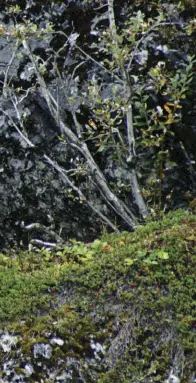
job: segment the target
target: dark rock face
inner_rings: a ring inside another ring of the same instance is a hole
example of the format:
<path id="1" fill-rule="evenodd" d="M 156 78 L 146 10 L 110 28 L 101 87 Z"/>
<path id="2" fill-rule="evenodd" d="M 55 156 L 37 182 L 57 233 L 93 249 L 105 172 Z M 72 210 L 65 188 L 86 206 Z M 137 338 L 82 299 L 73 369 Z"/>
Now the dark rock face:
<path id="1" fill-rule="evenodd" d="M 89 229 L 90 218 L 92 214 L 87 208 L 67 197 L 68 192 L 66 186 L 55 172 L 49 166 L 43 159 L 42 150 L 26 149 L 21 148 L 17 141 L 10 138 L 4 142 L 5 147 L 1 149 L 1 170 L 0 179 L 1 185 L 0 189 L 1 211 L 1 220 L 0 224 L 1 230 L 1 246 L 9 245 L 13 246 L 17 242 L 22 239 L 25 246 L 34 236 L 26 233 L 20 228 L 22 220 L 26 225 L 35 222 L 41 223 L 49 227 L 53 224 L 53 230 L 57 233 L 61 232 L 61 236 L 65 239 L 72 238 L 91 240 L 91 236 L 96 235 L 96 223 Z M 54 134 L 51 142 L 44 141 L 47 145 L 53 146 L 52 153 L 65 163 L 68 156 L 68 150 L 57 139 Z M 39 141 L 40 135 L 34 135 L 34 141 Z M 47 239 L 55 240 L 52 237 Z M 41 232 L 38 236 L 40 239 Z"/>
<path id="2" fill-rule="evenodd" d="M 35 147 L 30 148 L 17 132 L 12 124 L 18 123 L 12 102 L 8 96 L 7 101 L 1 93 L 1 129 L 0 136 L 1 144 L 0 148 L 1 156 L 0 191 L 0 247 L 12 246 L 17 243 L 27 245 L 34 236 L 38 238 L 53 240 L 52 236 L 44 236 L 43 232 L 30 234 L 25 232 L 21 227 L 21 222 L 28 224 L 37 222 L 52 228 L 56 233 L 60 232 L 63 240 L 73 238 L 91 240 L 98 232 L 99 225 L 95 220 L 91 221 L 92 214 L 86 206 L 81 206 L 75 197 L 68 198 L 67 185 L 63 182 L 55 171 L 51 169 L 43 158 L 43 154 L 48 154 L 54 157 L 62 166 L 71 163 L 74 168 L 78 156 L 64 143 L 58 139 L 58 135 L 61 133 L 50 116 L 46 106 L 38 93 L 26 97 L 25 103 L 18 107 L 23 119 L 25 114 L 27 121 L 25 128 L 29 138 Z M 20 58 L 15 57 L 10 67 L 8 80 L 12 83 L 13 88 L 21 87 L 27 89 L 34 84 L 34 77 L 31 70 L 31 65 L 21 46 L 18 51 Z M 41 3 L 37 6 L 35 2 L 17 2 L 21 7 L 24 15 L 29 16 L 30 12 L 36 21 L 42 22 L 42 11 L 49 11 L 48 18 L 54 21 L 58 17 L 59 23 L 59 11 L 62 15 L 67 6 L 62 7 L 57 4 L 52 7 L 48 4 Z M 1 79 L 4 80 L 5 70 L 11 59 L 15 44 L 0 36 L 0 54 L 2 70 Z M 43 55 L 48 42 L 32 40 L 31 45 L 32 52 Z M 9 26 L 12 22 L 12 18 L 5 15 L 3 8 L 2 13 L 3 22 Z M 71 17 L 71 10 L 67 17 Z"/>
<path id="3" fill-rule="evenodd" d="M 36 147 L 28 148 L 26 143 L 22 140 L 18 134 L 2 116 L 3 121 L 1 131 L 1 165 L 0 182 L 1 218 L 0 222 L 1 232 L 1 246 L 9 245 L 13 246 L 18 241 L 22 240 L 25 246 L 34 236 L 26 233 L 20 228 L 22 220 L 26 225 L 35 222 L 41 223 L 49 227 L 53 224 L 53 229 L 57 234 L 60 230 L 63 239 L 73 238 L 90 240 L 96 234 L 99 226 L 95 224 L 89 225 L 92 214 L 86 206 L 82 206 L 72 198 L 68 198 L 68 185 L 62 182 L 58 175 L 46 162 L 43 157 L 43 153 L 47 153 L 53 156 L 62 166 L 71 163 L 77 162 L 77 156 L 71 151 L 67 145 L 58 139 L 55 124 L 35 100 L 31 99 L 31 103 L 21 111 L 28 110 L 29 117 L 27 129 L 29 138 Z M 39 233 L 38 238 L 44 234 Z M 55 240 L 52 237 L 47 239 Z"/>

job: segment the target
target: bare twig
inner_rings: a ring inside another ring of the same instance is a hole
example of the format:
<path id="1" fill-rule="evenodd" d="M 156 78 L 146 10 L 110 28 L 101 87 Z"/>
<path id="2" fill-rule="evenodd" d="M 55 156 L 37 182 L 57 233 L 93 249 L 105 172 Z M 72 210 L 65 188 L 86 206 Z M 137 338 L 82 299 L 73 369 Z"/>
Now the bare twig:
<path id="1" fill-rule="evenodd" d="M 13 52 L 10 60 L 7 66 L 7 68 L 5 72 L 4 82 L 3 87 L 3 94 L 6 99 L 7 97 L 8 81 L 8 77 L 9 71 L 14 60 L 20 44 L 19 39 L 16 40 L 15 48 Z"/>
<path id="2" fill-rule="evenodd" d="M 104 71 L 105 72 L 109 73 L 112 77 L 118 79 L 119 82 L 123 83 L 121 77 L 114 73 L 110 70 L 106 68 L 103 64 L 95 59 L 90 55 L 87 53 L 75 43 L 75 45 L 74 45 L 78 51 L 79 51 L 86 57 L 91 61 L 95 63 L 98 67 L 101 67 Z M 68 35 L 61 31 L 57 31 L 59 32 L 54 32 L 56 33 L 64 35 L 67 39 L 69 39 Z"/>
<path id="3" fill-rule="evenodd" d="M 158 22 L 151 26 L 144 35 L 140 38 L 136 44 L 134 49 L 130 57 L 130 59 L 127 68 L 127 72 L 129 72 L 131 68 L 134 58 L 137 52 L 139 47 L 145 40 L 152 31 L 161 26 L 174 25 L 178 25 L 182 23 L 176 22 Z"/>
<path id="4" fill-rule="evenodd" d="M 129 149 L 129 153 L 127 158 L 127 162 L 131 162 L 132 158 L 136 155 L 135 150 L 135 141 L 133 121 L 133 116 L 131 96 L 131 90 L 126 69 L 121 63 L 120 66 L 120 72 L 123 80 L 124 88 L 124 93 L 127 101 L 126 124 L 128 145 Z M 145 202 L 141 193 L 135 169 L 131 169 L 130 172 L 130 183 L 134 199 L 139 209 L 140 214 L 144 217 L 148 214 L 147 208 Z M 117 53 L 120 49 L 118 41 L 118 37 L 115 19 L 114 10 L 114 0 L 108 0 L 108 10 L 109 26 L 113 42 L 115 45 Z M 120 64 L 117 62 L 118 66 Z"/>
<path id="5" fill-rule="evenodd" d="M 52 237 L 58 242 L 56 243 L 63 243 L 63 239 L 51 229 L 51 228 L 39 223 L 33 223 L 25 226 L 23 223 L 21 226 L 24 230 L 29 231 L 37 230 L 47 234 Z"/>
<path id="6" fill-rule="evenodd" d="M 9 114 L 0 108 L 0 111 L 9 118 L 17 132 L 19 133 L 19 135 L 22 139 L 23 140 L 25 141 L 27 145 L 31 147 L 35 147 L 35 146 L 28 138 L 18 127 L 17 125 Z"/>
<path id="7" fill-rule="evenodd" d="M 57 246 L 57 243 L 53 243 L 44 241 L 37 239 L 31 239 L 30 242 L 29 250 L 31 250 L 31 245 L 40 246 L 48 248 L 53 248 Z"/>
<path id="8" fill-rule="evenodd" d="M 73 190 L 77 193 L 81 201 L 86 203 L 101 219 L 104 222 L 116 232 L 119 232 L 116 226 L 102 213 L 89 201 L 82 192 L 68 177 L 65 170 L 61 167 L 53 160 L 49 157 L 45 155 L 44 156 L 44 157 L 49 164 L 59 173 L 61 174 L 62 178 L 66 183 L 67 184 L 68 183 L 72 189 Z"/>

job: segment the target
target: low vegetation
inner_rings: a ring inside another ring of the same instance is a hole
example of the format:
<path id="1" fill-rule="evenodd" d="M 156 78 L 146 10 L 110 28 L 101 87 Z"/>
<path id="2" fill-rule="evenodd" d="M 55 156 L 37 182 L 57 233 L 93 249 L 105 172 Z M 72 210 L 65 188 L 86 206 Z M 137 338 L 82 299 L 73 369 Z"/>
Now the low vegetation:
<path id="1" fill-rule="evenodd" d="M 98 363 L 83 373 L 88 382 L 98 381 L 104 383 L 118 380 L 122 383 L 140 381 L 160 382 L 165 380 L 174 362 L 177 366 L 178 372 L 181 376 L 181 383 L 190 382 L 195 371 L 196 319 L 195 304 L 196 286 L 195 270 L 196 260 L 196 215 L 179 210 L 166 215 L 159 222 L 150 222 L 145 226 L 138 227 L 134 233 L 106 234 L 100 239 L 88 244 L 72 241 L 69 246 L 51 250 L 11 251 L 7 254 L 0 254 L 0 307 L 1 333 L 8 332 L 17 335 L 23 357 L 31 360 L 33 345 L 40 342 L 46 344 L 51 335 L 61 338 L 65 344 L 54 348 L 50 362 L 53 366 L 59 365 L 59 361 L 71 356 L 80 361 L 92 354 L 91 344 L 93 339 L 102 345 L 104 352 Z M 35 370 L 34 379 L 41 379 L 42 373 Z M 11 352 L 8 357 L 18 358 L 16 349 Z M 5 353 L 0 349 L 0 359 L 5 361 Z"/>

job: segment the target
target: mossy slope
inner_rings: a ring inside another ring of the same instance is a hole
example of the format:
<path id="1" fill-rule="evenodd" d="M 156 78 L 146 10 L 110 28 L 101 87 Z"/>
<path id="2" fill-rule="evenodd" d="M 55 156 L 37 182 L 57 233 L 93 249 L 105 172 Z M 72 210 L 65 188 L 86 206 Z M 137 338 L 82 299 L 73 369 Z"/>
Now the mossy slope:
<path id="1" fill-rule="evenodd" d="M 15 371 L 25 376 L 24 363 L 31 363 L 34 371 L 27 381 L 58 381 L 57 376 L 69 366 L 70 357 L 74 360 L 75 366 L 69 382 L 97 382 L 102 383 L 117 382 L 121 383 L 136 382 L 164 382 L 172 368 L 182 383 L 193 382 L 196 365 L 196 311 L 195 307 L 196 289 L 196 217 L 190 213 L 178 211 L 169 214 L 158 222 L 152 222 L 145 226 L 139 228 L 133 233 L 124 232 L 120 235 L 104 235 L 102 239 L 88 245 L 73 242 L 73 246 L 49 251 L 44 250 L 18 253 L 12 252 L 8 255 L 0 254 L 0 315 L 2 334 L 6 332 L 18 335 L 18 342 L 7 355 L 0 346 L 0 359 L 7 362 L 11 359 L 15 361 Z M 35 344 L 51 344 L 52 355 L 49 359 L 40 356 L 46 369 L 40 369 L 32 349 Z M 60 344 L 50 343 L 53 337 L 61 340 Z M 0 377 L 4 377 L 6 373 L 2 370 Z"/>

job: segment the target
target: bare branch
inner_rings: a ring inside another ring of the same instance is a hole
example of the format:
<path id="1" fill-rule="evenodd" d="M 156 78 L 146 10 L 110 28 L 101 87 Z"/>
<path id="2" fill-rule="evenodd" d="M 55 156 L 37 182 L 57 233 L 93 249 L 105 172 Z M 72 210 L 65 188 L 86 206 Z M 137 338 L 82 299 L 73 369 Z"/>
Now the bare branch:
<path id="1" fill-rule="evenodd" d="M 16 40 L 15 48 L 12 55 L 10 60 L 7 66 L 7 68 L 5 72 L 4 82 L 3 87 L 3 95 L 6 99 L 7 98 L 8 82 L 8 76 L 10 68 L 14 60 L 20 44 L 19 39 Z"/>
<path id="2" fill-rule="evenodd" d="M 140 38 L 136 44 L 134 49 L 130 57 L 130 59 L 127 68 L 127 72 L 129 72 L 131 68 L 134 58 L 137 52 L 139 47 L 145 40 L 152 31 L 161 26 L 174 25 L 181 25 L 181 23 L 177 22 L 158 22 L 151 26 L 144 35 Z"/>
<path id="3" fill-rule="evenodd" d="M 57 234 L 51 228 L 39 223 L 33 223 L 25 226 L 23 222 L 21 223 L 21 227 L 25 230 L 29 232 L 30 231 L 36 230 L 47 234 L 52 237 L 58 242 L 56 243 L 62 243 L 64 242 L 62 238 Z"/>
<path id="4" fill-rule="evenodd" d="M 107 6 L 107 2 L 106 4 L 104 4 L 100 6 L 95 8 L 95 10 L 99 10 Z"/>
<path id="5" fill-rule="evenodd" d="M 40 74 L 38 66 L 31 51 L 25 38 L 23 40 L 23 45 L 27 52 L 34 66 L 35 73 L 36 73 L 42 94 L 47 104 L 51 114 L 68 140 L 71 146 L 75 148 L 83 155 L 86 160 L 90 170 L 91 174 L 99 188 L 101 189 L 106 200 L 112 205 L 114 210 L 131 228 L 135 227 L 136 217 L 134 221 L 132 218 L 133 214 L 127 207 L 125 208 L 123 202 L 111 191 L 103 174 L 94 160 L 85 142 L 79 139 L 72 131 L 69 127 L 59 116 L 57 112 L 57 102 L 53 100 L 44 80 L 42 75 Z"/>
<path id="6" fill-rule="evenodd" d="M 123 83 L 123 82 L 120 76 L 119 76 L 108 69 L 101 63 L 96 60 L 91 56 L 87 53 L 75 43 L 75 45 L 74 45 L 77 49 L 79 51 L 86 57 L 91 61 L 95 63 L 97 66 L 101 67 L 104 71 L 105 72 L 109 73 L 111 76 L 117 79 L 118 79 L 119 82 Z M 69 38 L 64 32 L 60 31 L 54 33 L 58 34 L 56 33 L 64 35 L 68 40 Z"/>
<path id="7" fill-rule="evenodd" d="M 29 248 L 30 252 L 32 249 L 32 245 L 45 247 L 46 248 L 53 248 L 57 246 L 57 243 L 53 243 L 44 241 L 37 239 L 31 239 L 30 242 Z"/>
<path id="8" fill-rule="evenodd" d="M 127 162 L 131 162 L 133 157 L 136 155 L 135 150 L 135 141 L 133 121 L 133 115 L 131 99 L 131 91 L 127 73 L 125 67 L 120 64 L 120 72 L 123 80 L 124 88 L 124 93 L 127 100 L 126 124 L 128 145 L 129 149 L 129 153 L 127 158 Z M 130 172 L 130 183 L 133 195 L 136 203 L 139 209 L 140 214 L 144 217 L 147 213 L 147 208 L 144 200 L 141 194 L 136 172 L 134 168 Z M 108 11 L 109 25 L 111 36 L 116 47 L 117 53 L 120 49 L 118 41 L 118 37 L 115 19 L 114 10 L 114 0 L 108 0 Z"/>
<path id="9" fill-rule="evenodd" d="M 67 173 L 64 169 L 59 166 L 56 162 L 49 157 L 45 155 L 44 156 L 44 157 L 49 164 L 59 173 L 61 174 L 63 180 L 66 181 L 66 185 L 68 183 L 71 187 L 78 195 L 81 201 L 86 203 L 101 219 L 104 222 L 116 232 L 119 232 L 116 226 L 102 213 L 88 200 L 79 188 L 74 185 L 74 184 L 69 178 L 66 173 Z"/>
<path id="10" fill-rule="evenodd" d="M 23 140 L 24 140 L 27 145 L 31 147 L 35 147 L 35 146 L 28 138 L 18 127 L 10 115 L 6 112 L 0 108 L 0 111 L 9 118 L 17 132 L 19 133 L 19 135 L 22 139 Z"/>
<path id="11" fill-rule="evenodd" d="M 119 48 L 118 43 L 118 37 L 116 25 L 114 11 L 114 0 L 107 0 L 108 2 L 108 15 L 110 30 L 112 39 L 115 44 L 117 48 Z"/>

